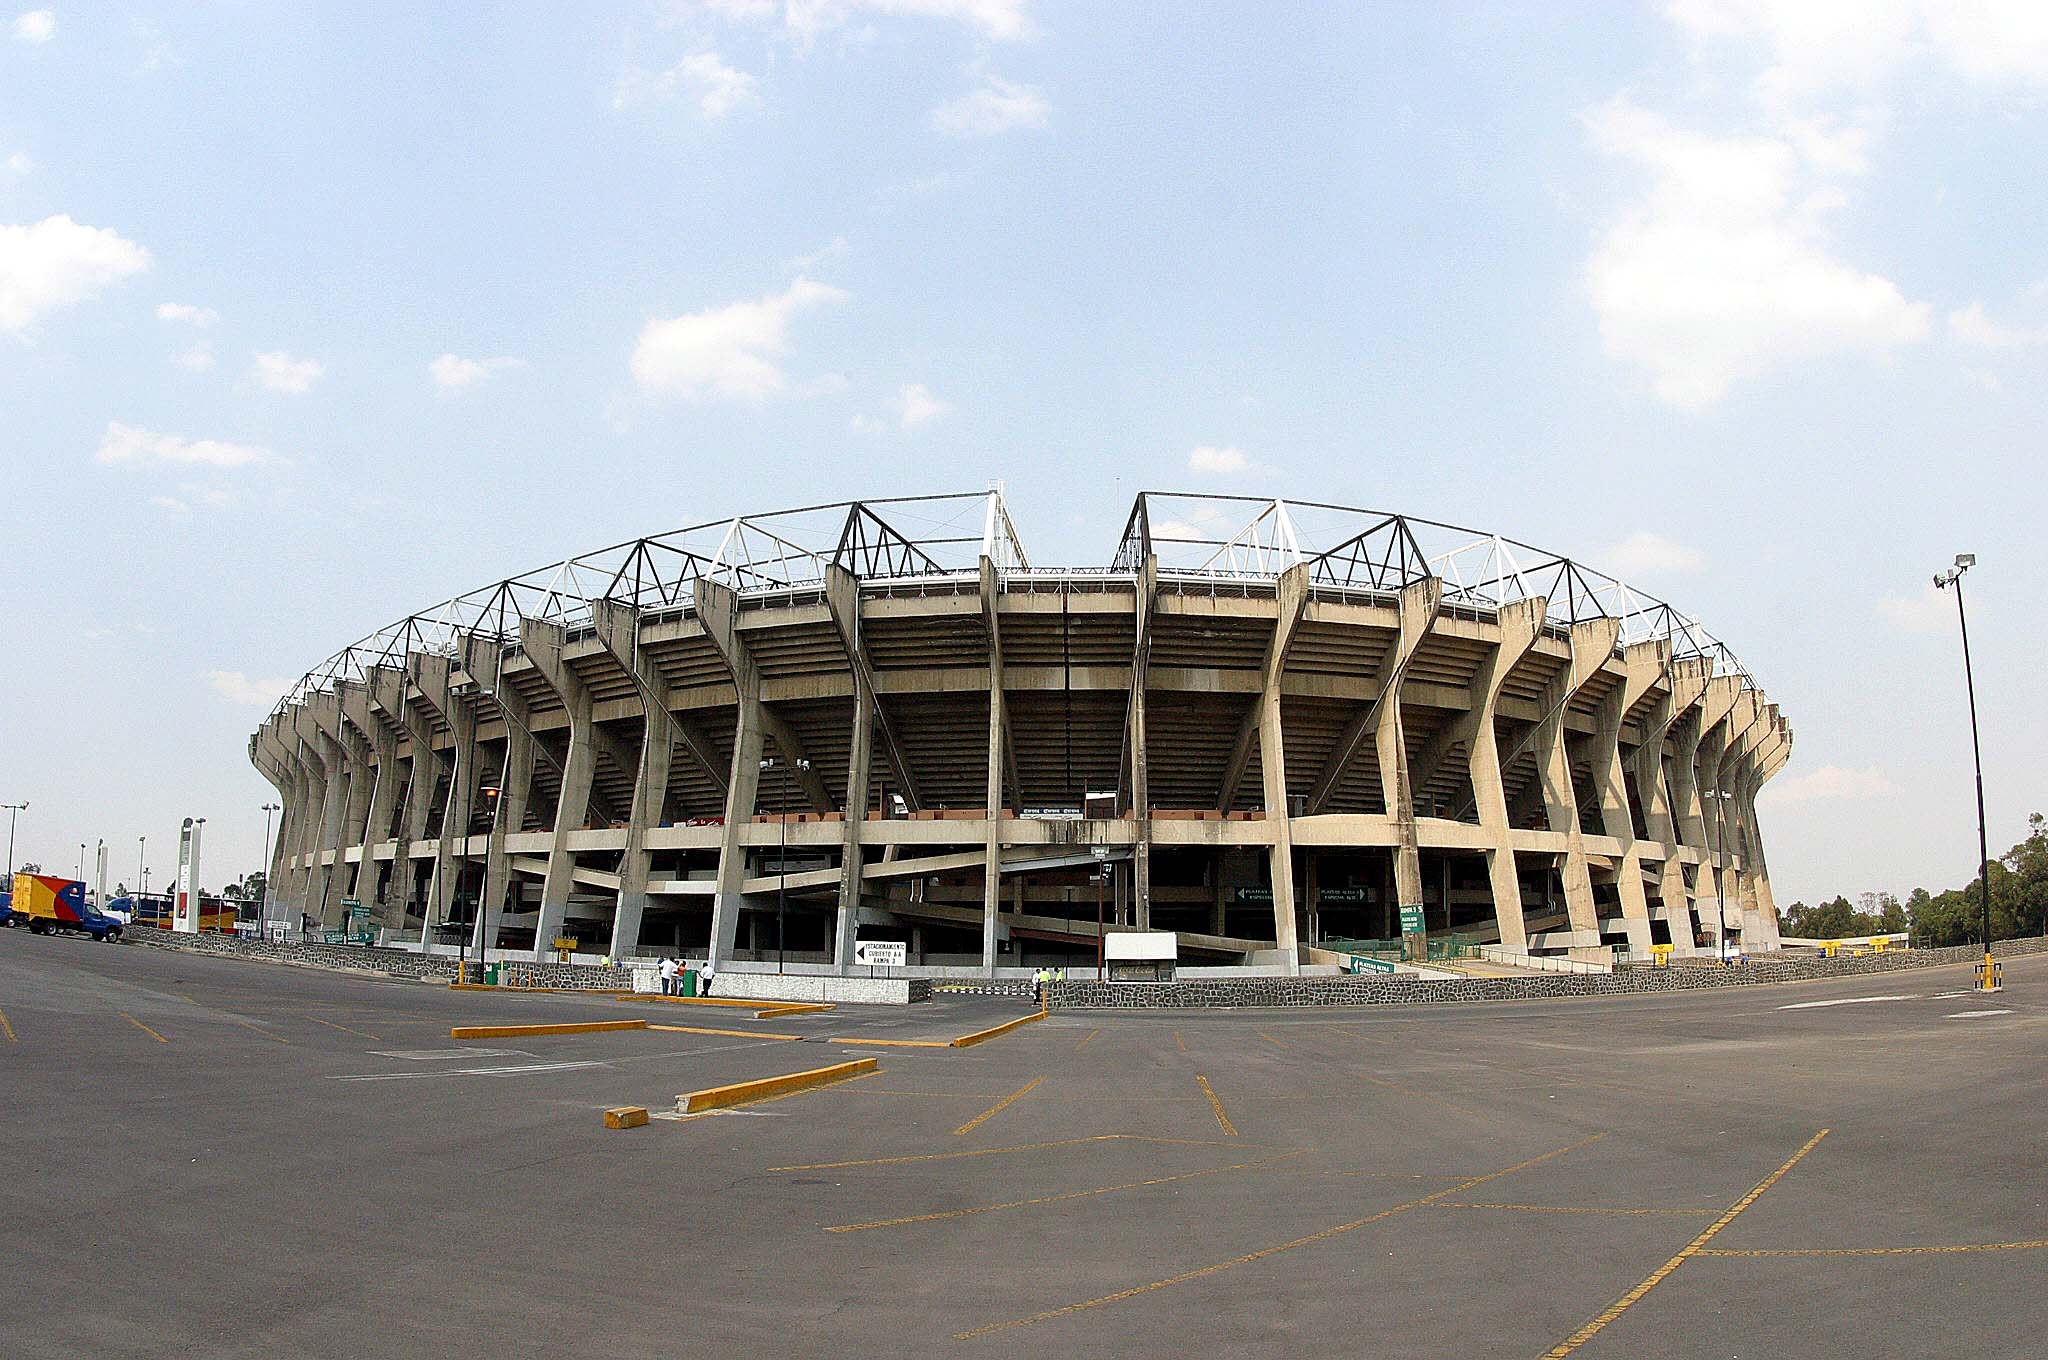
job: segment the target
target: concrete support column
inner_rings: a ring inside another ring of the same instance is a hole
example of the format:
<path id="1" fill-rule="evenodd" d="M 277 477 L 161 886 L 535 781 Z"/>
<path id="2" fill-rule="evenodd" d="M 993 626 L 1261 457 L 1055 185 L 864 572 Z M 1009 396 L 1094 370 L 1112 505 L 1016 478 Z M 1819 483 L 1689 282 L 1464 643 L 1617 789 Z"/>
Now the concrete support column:
<path id="1" fill-rule="evenodd" d="M 476 927 L 471 940 L 480 955 L 497 944 L 506 898 L 514 885 L 506 837 L 523 829 L 530 799 L 532 774 L 536 757 L 527 700 L 504 677 L 505 648 L 493 639 L 465 633 L 460 640 L 464 670 L 487 690 L 504 729 L 505 749 L 496 777 L 498 792 L 495 806 L 486 808 L 490 816 Z M 479 752 L 479 779 L 489 782 L 488 757 Z"/>
<path id="2" fill-rule="evenodd" d="M 1636 841 L 1620 747 L 1622 721 L 1667 675 L 1671 662 L 1671 644 L 1666 640 L 1635 643 L 1622 650 L 1623 681 L 1596 710 L 1596 730 L 1591 750 L 1591 765 L 1599 802 L 1599 814 L 1605 834 L 1622 844 L 1615 875 L 1624 928 L 1633 956 L 1646 959 L 1652 940 L 1647 897 L 1643 889 L 1642 857 Z"/>
<path id="3" fill-rule="evenodd" d="M 365 813 L 362 831 L 362 853 L 350 894 L 372 905 L 372 922 L 389 930 L 403 928 L 402 907 L 394 921 L 382 884 L 379 854 L 391 837 L 391 825 L 406 779 L 397 759 L 397 736 L 391 724 L 378 716 L 374 707 L 377 697 L 376 674 L 374 670 L 361 685 L 351 685 L 343 691 L 343 714 L 368 737 L 374 757 L 373 793 Z"/>
<path id="4" fill-rule="evenodd" d="M 1467 741 L 1469 779 L 1475 798 L 1475 806 L 1487 844 L 1486 857 L 1491 890 L 1502 946 L 1513 951 L 1527 953 L 1528 941 L 1519 878 L 1502 783 L 1495 716 L 1502 686 L 1540 633 L 1548 601 L 1539 596 L 1501 606 L 1499 613 L 1500 644 L 1474 678 Z"/>
<path id="5" fill-rule="evenodd" d="M 339 734 L 350 772 L 349 787 L 342 838 L 343 854 L 352 847 L 358 851 L 358 862 L 351 868 L 344 859 L 337 860 L 337 895 L 362 901 L 361 883 L 375 884 L 376 873 L 369 842 L 370 813 L 379 776 L 377 741 L 382 739 L 382 728 L 369 714 L 368 689 L 359 682 L 338 681 L 335 687 L 340 715 Z M 370 872 L 366 880 L 363 872 L 366 865 Z"/>
<path id="6" fill-rule="evenodd" d="M 843 975 L 851 971 L 864 871 L 862 844 L 870 792 L 875 699 L 862 672 L 854 670 L 854 698 L 846 784 L 840 880 L 833 949 L 834 969 Z"/>
<path id="7" fill-rule="evenodd" d="M 449 657 L 433 653 L 411 653 L 407 661 L 414 690 L 422 702 L 436 711 L 452 733 L 451 770 L 442 823 L 426 897 L 422 938 L 430 938 L 434 929 L 448 919 L 457 876 L 467 859 L 469 831 L 478 772 L 475 736 L 475 714 L 470 702 L 454 693 L 454 664 Z"/>
<path id="8" fill-rule="evenodd" d="M 988 689 L 987 762 L 986 766 L 983 913 L 981 925 L 982 968 L 986 976 L 996 976 L 1001 880 L 1001 837 L 1005 758 L 1009 746 L 1000 619 L 998 607 L 999 580 L 991 560 L 985 555 L 980 559 L 980 591 L 987 643 Z"/>
<path id="9" fill-rule="evenodd" d="M 593 708 L 589 692 L 563 655 L 565 632 L 559 625 L 523 618 L 520 627 L 520 648 L 561 700 L 568 718 L 569 744 L 562 772 L 561 789 L 546 867 L 534 944 L 534 960 L 543 962 L 552 951 L 552 941 L 562 933 L 574 880 L 575 856 L 569 845 L 570 837 L 585 828 L 596 766 Z"/>
<path id="10" fill-rule="evenodd" d="M 393 880 L 388 892 L 395 895 L 400 926 L 408 922 L 418 876 L 413 849 L 426 838 L 429 820 L 436 803 L 435 795 L 449 762 L 433 749 L 431 727 L 411 706 L 413 687 L 409 670 L 401 668 L 380 668 L 372 671 L 371 680 L 378 704 L 398 726 L 407 742 L 405 807 L 395 831 L 396 846 L 393 863 Z M 422 901 L 423 941 L 432 944 L 428 904 Z"/>
<path id="11" fill-rule="evenodd" d="M 1135 594 L 1134 647 L 1129 705 L 1126 718 L 1130 790 L 1129 813 L 1136 829 L 1133 856 L 1133 894 L 1138 929 L 1151 930 L 1151 855 L 1153 835 L 1149 788 L 1148 714 L 1149 661 L 1153 614 L 1156 600 L 1158 563 L 1156 554 L 1148 553 L 1137 577 Z"/>
<path id="12" fill-rule="evenodd" d="M 1419 856 L 1419 835 L 1409 768 L 1400 688 L 1409 664 L 1425 638 L 1442 602 L 1443 581 L 1432 577 L 1408 584 L 1401 592 L 1399 608 L 1400 632 L 1389 661 L 1382 661 L 1382 689 L 1373 707 L 1373 734 L 1383 801 L 1396 833 L 1393 857 L 1397 907 L 1422 908 L 1423 892 Z"/>
<path id="13" fill-rule="evenodd" d="M 314 857 L 307 884 L 307 912 L 317 918 L 324 927 L 331 927 L 339 895 L 329 892 L 340 859 L 348 789 L 348 771 L 344 752 L 337 736 L 340 724 L 338 700 L 331 690 L 307 696 L 302 705 L 303 735 L 319 761 L 324 775 L 321 820 L 313 847 Z"/>
<path id="14" fill-rule="evenodd" d="M 1268 852 L 1276 946 L 1288 975 L 1299 974 L 1300 960 L 1292 856 L 1292 820 L 1289 809 L 1281 699 L 1281 685 L 1288 651 L 1308 602 L 1309 575 L 1306 565 L 1297 565 L 1280 574 L 1276 582 L 1276 630 L 1267 652 L 1258 707 L 1258 744 L 1265 820 L 1271 835 Z"/>
<path id="15" fill-rule="evenodd" d="M 695 583 L 695 608 L 706 634 L 726 662 L 736 690 L 736 722 L 716 878 L 709 956 L 714 971 L 727 965 L 735 948 L 737 925 L 743 911 L 747 853 L 742 831 L 753 822 L 764 742 L 763 710 L 758 670 L 737 636 L 737 601 L 731 589 L 700 577 Z"/>
<path id="16" fill-rule="evenodd" d="M 1667 673 L 1667 692 L 1644 723 L 1641 742 L 1631 756 L 1648 839 L 1658 845 L 1661 854 L 1658 875 L 1661 917 L 1668 922 L 1671 945 L 1680 957 L 1695 953 L 1689 902 L 1684 882 L 1675 809 L 1666 785 L 1665 754 L 1666 737 L 1690 723 L 1709 677 L 1708 662 L 1695 657 L 1672 661 Z M 1686 759 L 1688 767 L 1698 738 L 1695 725 Z"/>
<path id="17" fill-rule="evenodd" d="M 1547 712 L 1533 741 L 1548 829 L 1564 835 L 1566 844 L 1561 874 L 1566 900 L 1566 908 L 1575 946 L 1593 947 L 1599 944 L 1599 924 L 1583 842 L 1583 835 L 1565 740 L 1565 716 L 1571 699 L 1610 658 L 1620 629 L 1617 619 L 1600 618 L 1572 624 L 1570 632 L 1571 658 L 1565 674 L 1562 697 Z"/>

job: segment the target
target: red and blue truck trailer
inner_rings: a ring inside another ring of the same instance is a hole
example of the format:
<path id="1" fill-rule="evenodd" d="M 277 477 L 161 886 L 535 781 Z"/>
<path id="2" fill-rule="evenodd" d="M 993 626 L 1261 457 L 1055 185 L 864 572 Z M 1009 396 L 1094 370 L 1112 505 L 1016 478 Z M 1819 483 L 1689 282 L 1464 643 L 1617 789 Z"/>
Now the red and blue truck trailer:
<path id="1" fill-rule="evenodd" d="M 74 933 L 85 934 L 100 942 L 119 941 L 123 924 L 118 918 L 104 914 L 86 903 L 84 882 L 40 874 L 17 873 L 13 880 L 11 898 L 7 905 L 8 924 L 25 925 L 35 934 Z"/>

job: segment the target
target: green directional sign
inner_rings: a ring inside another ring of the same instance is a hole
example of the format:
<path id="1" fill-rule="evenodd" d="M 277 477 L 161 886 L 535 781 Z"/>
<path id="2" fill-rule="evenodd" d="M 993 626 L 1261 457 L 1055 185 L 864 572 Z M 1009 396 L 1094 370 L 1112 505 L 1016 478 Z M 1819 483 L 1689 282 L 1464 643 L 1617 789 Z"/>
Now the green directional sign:
<path id="1" fill-rule="evenodd" d="M 1424 908 L 1420 905 L 1404 905 L 1399 908 L 1401 928 L 1403 934 L 1416 934 L 1423 933 L 1425 929 Z"/>

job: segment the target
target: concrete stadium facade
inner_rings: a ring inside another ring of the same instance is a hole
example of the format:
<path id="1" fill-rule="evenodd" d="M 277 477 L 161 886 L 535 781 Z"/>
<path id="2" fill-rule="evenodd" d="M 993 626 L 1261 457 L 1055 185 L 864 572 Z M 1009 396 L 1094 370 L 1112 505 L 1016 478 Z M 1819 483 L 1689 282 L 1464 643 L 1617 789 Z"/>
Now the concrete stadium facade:
<path id="1" fill-rule="evenodd" d="M 299 681 L 250 741 L 250 758 L 283 800 L 269 911 L 338 926 L 351 899 L 396 933 L 546 955 L 560 936 L 618 957 L 670 952 L 849 969 L 856 937 L 905 940 L 913 960 L 985 972 L 1050 958 L 1093 959 L 1098 924 L 1176 931 L 1184 962 L 1300 965 L 1324 941 L 1450 932 L 1522 952 L 1604 959 L 1615 946 L 1774 949 L 1778 935 L 1755 798 L 1790 755 L 1792 729 L 1726 647 L 1678 611 L 1582 564 L 1501 537 L 1398 515 L 1302 502 L 1147 493 L 1138 497 L 1109 567 L 1048 569 L 1031 564 L 998 491 L 816 507 L 724 520 L 612 547 L 458 597 L 347 648 Z"/>

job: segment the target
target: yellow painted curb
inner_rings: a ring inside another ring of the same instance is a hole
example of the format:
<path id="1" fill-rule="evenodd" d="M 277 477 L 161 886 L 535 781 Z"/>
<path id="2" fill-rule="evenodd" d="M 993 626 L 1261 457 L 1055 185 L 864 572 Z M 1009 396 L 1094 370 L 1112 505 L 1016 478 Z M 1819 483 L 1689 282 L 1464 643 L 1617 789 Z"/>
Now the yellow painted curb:
<path id="1" fill-rule="evenodd" d="M 663 994 L 619 993 L 620 999 L 632 1001 L 752 1009 L 757 1020 L 789 1015 L 816 1013 L 834 1010 L 836 1006 L 831 1003 L 778 1002 L 758 999 L 672 996 Z"/>
<path id="2" fill-rule="evenodd" d="M 922 1048 L 949 1048 L 953 1046 L 951 1041 L 896 1040 L 882 1039 L 868 1039 L 853 1037 L 842 1037 L 826 1040 L 830 1043 L 854 1046 L 872 1046 Z"/>
<path id="3" fill-rule="evenodd" d="M 451 1029 L 451 1039 L 505 1038 L 627 1030 L 646 1029 L 649 1023 L 644 1020 L 618 1020 L 610 1021 L 488 1026 L 459 1026 Z"/>
<path id="4" fill-rule="evenodd" d="M 626 1129 L 645 1126 L 649 1123 L 649 1112 L 643 1107 L 626 1106 L 607 1109 L 604 1115 L 604 1127 L 608 1129 Z"/>
<path id="5" fill-rule="evenodd" d="M 770 1099 L 870 1074 L 878 1070 L 878 1059 L 863 1058 L 781 1076 L 737 1083 L 683 1094 L 677 1097 L 677 1113 L 691 1114 Z"/>
<path id="6" fill-rule="evenodd" d="M 795 1034 L 786 1034 L 756 1031 L 745 1031 L 714 1028 L 650 1024 L 646 1027 L 652 1031 L 685 1033 L 716 1036 L 791 1041 L 801 1041 L 806 1036 Z"/>
<path id="7" fill-rule="evenodd" d="M 998 1025 L 991 1028 L 955 1038 L 950 1043 L 949 1047 L 960 1048 L 972 1046 L 994 1038 L 1027 1024 L 1046 1018 L 1047 1012 L 1043 1010 Z"/>

